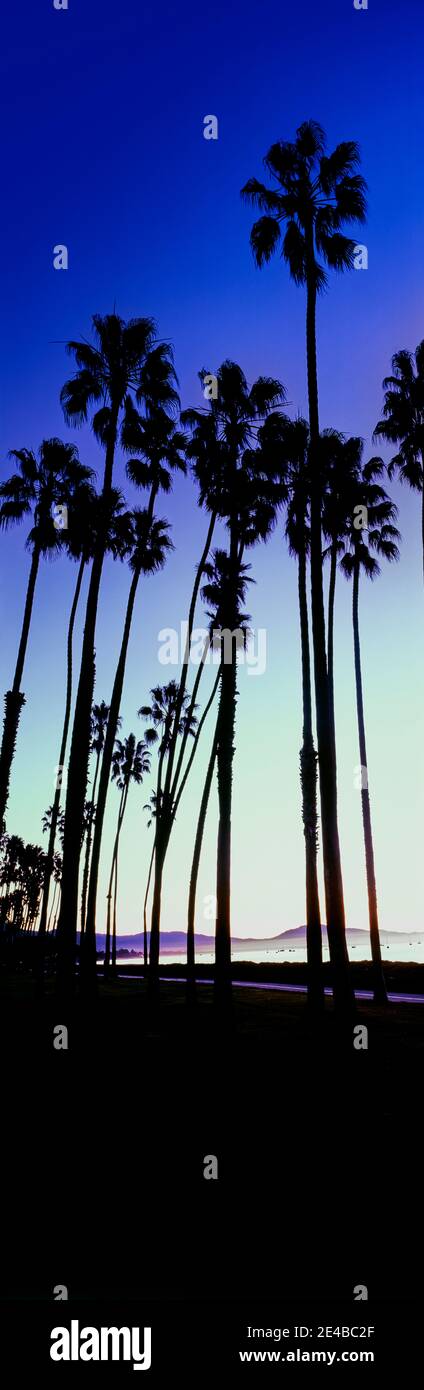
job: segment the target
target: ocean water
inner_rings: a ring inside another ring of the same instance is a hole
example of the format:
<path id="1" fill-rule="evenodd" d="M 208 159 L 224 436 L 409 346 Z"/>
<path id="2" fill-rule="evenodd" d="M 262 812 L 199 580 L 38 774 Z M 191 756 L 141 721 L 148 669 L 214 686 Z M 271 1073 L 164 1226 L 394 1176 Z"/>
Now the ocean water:
<path id="1" fill-rule="evenodd" d="M 242 952 L 238 951 L 233 953 L 233 963 L 251 961 L 257 963 L 284 963 L 297 962 L 302 963 L 306 961 L 306 948 L 298 947 L 255 949 L 250 948 Z M 410 944 L 406 933 L 404 943 L 382 944 L 382 960 L 405 962 L 424 963 L 424 935 Z M 370 950 L 366 950 L 363 944 L 348 947 L 351 962 L 371 959 Z M 161 957 L 162 964 L 181 964 L 184 960 L 184 955 L 180 953 L 173 954 L 163 953 Z M 197 952 L 197 962 L 209 965 L 214 964 L 214 952 Z M 120 957 L 121 962 L 135 967 L 142 965 L 142 957 Z M 328 947 L 323 946 L 323 960 L 329 960 Z"/>

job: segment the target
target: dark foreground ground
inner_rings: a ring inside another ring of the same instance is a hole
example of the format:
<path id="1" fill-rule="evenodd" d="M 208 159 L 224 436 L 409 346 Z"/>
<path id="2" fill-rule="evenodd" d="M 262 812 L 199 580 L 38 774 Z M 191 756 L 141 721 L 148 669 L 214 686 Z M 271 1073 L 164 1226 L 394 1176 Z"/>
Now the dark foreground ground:
<path id="1" fill-rule="evenodd" d="M 0 1296 L 16 1316 L 16 1307 L 50 1309 L 54 1286 L 65 1283 L 74 1309 L 85 1309 L 85 1321 L 97 1320 L 91 1310 L 119 1304 L 128 1309 L 153 1304 L 162 1327 L 180 1307 L 181 1319 L 210 1317 L 216 1300 L 221 1310 L 255 1307 L 293 1309 L 300 1320 L 312 1318 L 312 1308 L 350 1312 L 357 1323 L 392 1306 L 394 1317 L 421 1293 L 420 1252 L 422 1241 L 422 1147 L 423 1007 L 402 1003 L 383 1009 L 359 1000 L 355 1019 L 341 1030 L 329 998 L 321 1025 L 310 1023 L 305 995 L 234 986 L 232 1020 L 224 1022 L 215 1008 L 213 984 L 198 986 L 196 1008 L 187 1010 L 184 982 L 161 981 L 159 1009 L 150 1009 L 144 981 L 127 978 L 100 987 L 98 1000 L 88 1008 L 79 998 L 65 1006 L 56 1002 L 52 985 L 41 1003 L 35 1000 L 32 980 L 20 973 L 1 977 L 4 1144 L 1 1165 L 2 1204 L 9 1217 L 10 1234 L 3 1243 Z M 395 986 L 424 993 L 422 978 L 399 967 Z M 204 1178 L 205 1159 L 213 1154 L 218 1160 L 218 1179 Z M 68 1028 L 68 1048 L 55 1049 L 53 1042 L 58 1025 Z M 354 1027 L 368 1028 L 368 1048 L 354 1048 Z M 352 1301 L 358 1284 L 368 1287 L 371 1307 Z M 64 1304 L 53 1304 L 57 1321 L 62 1323 Z"/>

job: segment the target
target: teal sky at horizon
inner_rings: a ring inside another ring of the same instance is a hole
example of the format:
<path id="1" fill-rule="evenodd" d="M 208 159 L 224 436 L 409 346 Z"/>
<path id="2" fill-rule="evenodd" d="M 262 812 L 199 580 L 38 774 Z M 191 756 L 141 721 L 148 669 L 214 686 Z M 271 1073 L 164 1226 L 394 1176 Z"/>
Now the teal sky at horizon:
<path id="1" fill-rule="evenodd" d="M 417 3 L 373 5 L 364 14 L 332 0 L 324 8 L 235 2 L 230 15 L 221 1 L 200 19 L 194 4 L 143 11 L 122 0 L 118 21 L 111 0 L 37 14 L 28 1 L 7 19 L 10 65 L 2 63 L 3 98 L 7 103 L 10 147 L 8 225 L 1 228 L 4 275 L 0 473 L 8 476 L 8 448 L 33 447 L 54 434 L 77 443 L 82 459 L 101 473 L 101 453 L 87 425 L 80 432 L 66 428 L 58 397 L 71 366 L 63 345 L 69 337 L 89 336 L 91 313 L 154 314 L 160 335 L 172 341 L 183 406 L 203 403 L 196 373 L 204 366 L 213 371 L 226 356 L 239 361 L 250 382 L 261 373 L 279 376 L 286 388 L 289 412 L 307 414 L 304 292 L 294 287 L 278 258 L 262 272 L 255 270 L 248 242 L 253 213 L 241 204 L 239 189 L 250 175 L 262 176 L 262 156 L 276 138 L 291 138 L 300 121 L 312 115 L 326 127 L 330 147 L 342 139 L 358 138 L 369 189 L 369 216 L 356 238 L 368 246 L 369 270 L 331 279 L 317 310 L 321 424 L 363 436 L 367 453 L 377 452 L 370 439 L 382 406 L 382 382 L 395 349 L 415 346 L 424 335 L 422 283 L 423 203 L 419 182 L 424 134 L 421 96 L 423 16 Z M 304 858 L 298 766 L 301 731 L 301 689 L 296 566 L 285 550 L 282 519 L 269 544 L 249 554 L 254 578 L 247 601 L 254 627 L 267 629 L 267 671 L 257 678 L 240 667 L 234 783 L 232 925 L 235 936 L 271 935 L 304 922 Z M 402 537 L 401 560 L 362 588 L 360 616 L 371 801 L 381 928 L 419 931 L 423 925 L 421 882 L 423 803 L 422 711 L 424 706 L 423 611 L 420 498 L 393 483 Z M 8 830 L 45 845 L 40 818 L 52 800 L 63 710 L 67 624 L 77 568 L 63 557 L 41 567 L 23 684 L 27 700 L 21 719 L 7 819 Z M 178 674 L 158 661 L 158 633 L 184 621 L 207 522 L 190 479 L 179 479 L 170 498 L 160 498 L 157 512 L 171 521 L 175 550 L 162 574 L 140 584 L 122 708 L 122 734 L 144 732 L 136 713 L 154 685 Z M 339 575 L 336 600 L 335 674 L 340 830 L 348 926 L 368 926 L 360 798 L 353 781 L 358 755 L 351 621 L 351 586 Z M 171 843 L 164 884 L 163 929 L 184 929 L 193 840 L 213 724 L 211 711 Z M 152 840 L 142 808 L 153 782 L 130 792 L 120 860 L 119 931 L 139 931 Z M 14 668 L 29 566 L 23 527 L 0 536 L 0 687 L 8 689 Z M 129 580 L 126 567 L 106 561 L 98 622 L 96 700 L 110 698 Z M 217 796 L 213 789 L 201 866 L 196 930 L 211 932 L 206 901 L 215 891 Z M 99 896 L 98 929 L 102 931 L 118 794 L 110 787 Z M 52 270 L 52 247 L 61 241 L 69 246 L 69 271 Z M 219 140 L 202 140 L 203 116 L 212 111 L 219 117 Z M 81 605 L 74 648 L 77 668 L 83 616 Z M 142 505 L 144 496 L 125 484 L 128 500 Z M 101 98 L 113 83 L 113 110 Z M 206 670 L 201 684 L 209 691 L 214 671 Z M 124 462 L 118 458 L 116 479 L 124 484 Z"/>

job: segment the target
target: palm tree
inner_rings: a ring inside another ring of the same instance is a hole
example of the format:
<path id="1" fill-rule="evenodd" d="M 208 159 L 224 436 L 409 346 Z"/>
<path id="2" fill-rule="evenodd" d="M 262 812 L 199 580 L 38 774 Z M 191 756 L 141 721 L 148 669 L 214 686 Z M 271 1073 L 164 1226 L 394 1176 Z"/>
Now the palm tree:
<path id="1" fill-rule="evenodd" d="M 97 496 L 91 482 L 92 470 L 84 468 L 76 457 L 73 462 L 68 501 L 68 526 L 64 536 L 64 543 L 69 556 L 78 562 L 77 577 L 69 619 L 67 639 L 67 660 L 65 706 L 60 748 L 57 767 L 60 771 L 64 767 L 71 711 L 73 670 L 73 639 L 75 623 L 85 569 L 93 555 L 94 517 Z M 45 863 L 45 873 L 39 929 L 40 943 L 39 976 L 41 981 L 42 971 L 42 939 L 46 930 L 50 884 L 53 870 L 55 843 L 61 796 L 61 777 L 57 777 L 55 793 L 50 821 L 48 846 Z"/>
<path id="2" fill-rule="evenodd" d="M 174 763 L 179 726 L 179 716 L 185 696 L 194 613 L 202 576 L 206 570 L 215 522 L 218 517 L 228 520 L 233 507 L 233 491 L 243 452 L 256 443 L 258 430 L 271 411 L 285 400 L 285 392 L 281 382 L 260 376 L 250 388 L 239 365 L 226 359 L 216 372 L 217 394 L 210 401 L 207 410 L 189 409 L 181 414 L 181 423 L 191 429 L 191 439 L 186 448 L 187 456 L 192 460 L 194 476 L 199 485 L 199 502 L 210 513 L 210 522 L 192 594 L 189 613 L 187 638 L 161 800 L 161 814 L 156 827 L 155 864 L 150 951 L 151 981 L 158 970 L 160 938 L 161 893 L 165 860 L 175 816 L 178 784 L 190 725 L 189 720 L 182 739 L 175 774 Z M 192 695 L 193 709 L 203 668 L 203 661 L 199 667 Z M 203 369 L 198 375 L 203 383 L 206 373 Z"/>
<path id="3" fill-rule="evenodd" d="M 120 837 L 127 803 L 129 788 L 132 780 L 139 786 L 150 770 L 150 754 L 146 741 L 136 741 L 135 735 L 131 733 L 123 742 L 117 738 L 112 760 L 112 777 L 121 793 L 118 815 L 117 827 L 114 844 L 108 894 L 107 927 L 105 950 L 105 974 L 109 966 L 110 939 L 111 899 L 114 879 L 114 901 L 112 947 L 112 970 L 116 969 L 117 888 L 118 880 L 118 862 Z"/>
<path id="4" fill-rule="evenodd" d="M 418 345 L 414 355 L 405 349 L 398 352 L 392 357 L 392 375 L 383 380 L 384 399 L 383 418 L 377 425 L 374 438 L 381 438 L 400 445 L 399 451 L 392 459 L 388 468 L 389 478 L 397 473 L 401 482 L 407 483 L 412 490 L 421 492 L 422 506 L 422 539 L 424 572 L 424 489 L 423 485 L 424 467 L 424 339 Z"/>
<path id="5" fill-rule="evenodd" d="M 53 512 L 55 505 L 69 502 L 71 489 L 76 480 L 88 479 L 91 473 L 79 463 L 77 451 L 73 446 L 64 444 L 57 438 L 42 441 L 37 458 L 30 449 L 11 450 L 10 456 L 16 460 L 19 470 L 0 486 L 0 528 L 5 529 L 22 521 L 25 516 L 32 514 L 33 524 L 25 544 L 32 555 L 21 633 L 12 688 L 6 693 L 3 733 L 0 755 L 0 826 L 3 822 L 8 799 L 10 776 L 17 736 L 20 715 L 25 699 L 21 686 L 34 601 L 35 590 L 41 556 L 52 558 L 63 546 L 63 533 L 55 524 Z"/>
<path id="6" fill-rule="evenodd" d="M 187 920 L 187 974 L 188 998 L 191 1003 L 194 999 L 195 983 L 195 921 L 197 886 L 204 832 L 218 749 L 218 720 L 217 718 L 206 774 L 198 816 L 190 875 Z"/>
<path id="7" fill-rule="evenodd" d="M 179 685 L 174 679 L 162 686 L 157 686 L 151 689 L 151 704 L 140 707 L 137 715 L 150 723 L 145 736 L 150 744 L 158 739 L 158 766 L 155 790 L 152 797 L 152 808 L 156 826 L 153 850 L 154 862 L 157 857 L 160 840 L 160 826 L 163 813 L 163 789 L 166 776 L 167 762 L 173 742 L 173 732 L 179 706 Z M 183 741 L 190 736 L 194 737 L 197 726 L 196 707 L 186 691 L 179 713 L 178 722 L 178 735 Z M 158 926 L 152 910 L 149 957 L 149 988 L 154 992 L 156 988 L 160 946 L 160 938 Z M 146 908 L 150 877 L 150 872 L 145 901 Z"/>
<path id="8" fill-rule="evenodd" d="M 346 551 L 341 561 L 341 567 L 346 578 L 353 578 L 353 623 L 357 713 L 361 775 L 361 795 L 368 896 L 371 949 L 373 965 L 375 1000 L 385 1002 L 387 998 L 382 967 L 371 817 L 362 678 L 359 624 L 359 584 L 361 571 L 372 580 L 381 572 L 377 556 L 392 561 L 399 559 L 398 541 L 399 533 L 393 523 L 397 515 L 397 509 L 386 492 L 375 480 L 382 474 L 384 467 L 383 460 L 374 458 L 362 467 L 357 487 L 357 503 L 366 507 L 368 515 L 367 530 L 356 528 L 353 515 Z"/>
<path id="9" fill-rule="evenodd" d="M 19 836 L 2 836 L 2 866 L 0 874 L 0 881 L 4 889 L 2 901 L 2 924 L 18 932 L 23 931 L 29 933 L 34 931 L 39 909 L 40 896 L 43 878 L 45 854 L 40 846 L 25 843 Z"/>
<path id="10" fill-rule="evenodd" d="M 54 888 L 47 926 L 47 932 L 55 930 L 55 924 L 60 905 L 61 880 L 62 868 L 62 857 L 60 853 L 55 851 L 53 858 L 53 869 L 52 871 L 54 883 Z"/>
<path id="11" fill-rule="evenodd" d="M 148 509 L 135 509 L 132 515 L 133 533 L 130 560 L 132 577 L 128 598 L 120 654 L 116 671 L 110 706 L 100 773 L 99 789 L 96 810 L 87 905 L 87 915 L 84 948 L 82 959 L 86 982 L 90 986 L 93 982 L 93 967 L 95 973 L 95 941 L 97 888 L 103 825 L 107 794 L 106 775 L 113 764 L 114 750 L 110 750 L 110 741 L 113 730 L 115 740 L 123 689 L 127 654 L 136 595 L 141 574 L 148 575 L 158 572 L 165 564 L 167 552 L 172 548 L 172 543 L 167 533 L 169 528 L 165 521 L 158 519 L 150 519 Z"/>
<path id="12" fill-rule="evenodd" d="M 324 612 L 321 533 L 322 487 L 319 463 L 319 411 L 316 336 L 316 301 L 327 282 L 325 266 L 340 272 L 353 267 L 355 242 L 341 231 L 347 223 L 365 221 L 365 181 L 357 171 L 360 156 L 357 144 L 351 141 L 339 143 L 330 156 L 325 155 L 326 139 L 320 124 L 310 120 L 298 127 L 295 142 L 276 142 L 267 153 L 264 163 L 275 184 L 270 188 L 253 177 L 243 188 L 242 195 L 260 209 L 263 214 L 251 229 L 251 244 L 256 264 L 262 267 L 279 247 L 295 283 L 306 287 L 306 335 L 310 444 L 311 491 L 311 572 L 312 620 L 316 708 L 327 925 L 336 1006 L 351 1008 L 352 1000 L 346 939 L 342 873 L 338 829 L 335 749 L 330 717 Z"/>
<path id="13" fill-rule="evenodd" d="M 220 550 L 214 552 L 212 564 L 207 567 L 207 580 L 202 590 L 205 601 L 210 605 L 215 645 L 219 644 L 221 654 L 220 671 L 220 695 L 216 729 L 212 753 L 216 745 L 219 814 L 217 854 L 216 973 L 216 986 L 225 1000 L 231 987 L 231 829 L 233 762 L 235 747 L 235 726 L 237 695 L 237 653 L 246 643 L 249 618 L 241 609 L 250 579 L 241 558 L 243 543 L 240 537 L 235 562 L 230 553 Z M 214 763 L 211 754 L 199 819 L 192 878 L 196 872 L 196 854 L 200 852 L 201 840 Z M 231 634 L 231 652 L 229 658 L 227 634 Z"/>
<path id="14" fill-rule="evenodd" d="M 123 635 L 112 695 L 100 777 L 87 908 L 87 926 L 83 957 L 84 977 L 88 988 L 95 983 L 95 930 L 97 887 L 103 825 L 114 746 L 124 681 L 127 655 L 136 594 L 141 574 L 149 575 L 162 568 L 172 544 L 166 533 L 168 529 L 166 522 L 154 520 L 154 505 L 159 489 L 169 492 L 171 485 L 171 474 L 175 469 L 185 473 L 185 462 L 181 451 L 185 442 L 184 437 L 162 410 L 157 410 L 146 420 L 131 418 L 125 438 L 126 448 L 137 447 L 143 457 L 131 460 L 127 465 L 128 477 L 139 486 L 150 488 L 148 508 L 142 511 L 136 509 L 132 514 L 133 533 L 129 545 L 133 574 L 129 594 Z"/>
<path id="15" fill-rule="evenodd" d="M 93 826 L 95 817 L 97 783 L 110 707 L 102 701 L 100 705 L 93 705 L 90 722 L 90 752 L 96 752 L 95 769 L 89 819 L 86 830 L 84 864 L 81 897 L 80 932 L 82 938 L 86 925 L 87 899 Z M 131 514 L 125 509 L 125 500 L 119 489 L 112 488 L 110 497 L 109 526 L 107 537 L 107 550 L 112 554 L 113 558 L 122 560 L 126 558 L 132 534 Z M 117 728 L 120 728 L 121 721 L 118 717 Z"/>
<path id="16" fill-rule="evenodd" d="M 100 586 L 107 541 L 107 531 L 115 456 L 119 433 L 123 448 L 127 448 L 126 433 L 141 418 L 136 406 L 142 406 L 147 417 L 156 408 L 174 409 L 178 399 L 175 387 L 175 375 L 169 346 L 155 342 L 155 321 L 145 318 L 133 319 L 126 323 L 116 315 L 93 316 L 95 344 L 71 341 L 67 350 L 74 355 L 78 371 L 62 388 L 61 399 L 67 423 L 81 424 L 86 422 L 91 405 L 102 403 L 92 421 L 94 433 L 105 449 L 105 457 L 100 520 L 97 533 L 88 594 L 80 671 L 69 761 L 65 818 L 62 900 L 59 928 L 60 951 L 58 969 L 59 990 L 67 992 L 73 985 L 78 902 L 78 884 L 81 831 L 88 771 L 90 736 L 90 718 L 94 685 L 94 646 Z"/>
<path id="17" fill-rule="evenodd" d="M 60 770 L 64 765 L 69 729 L 72 695 L 72 653 L 74 625 L 84 571 L 94 554 L 95 539 L 100 520 L 100 500 L 91 485 L 83 481 L 74 486 L 70 500 L 66 546 L 69 556 L 79 561 L 77 580 L 69 622 L 67 648 L 67 672 L 65 710 L 58 764 Z M 115 558 L 123 558 L 128 544 L 128 514 L 124 512 L 124 499 L 119 489 L 112 488 L 110 493 L 106 548 Z M 61 778 L 58 777 L 51 819 L 40 926 L 39 989 L 42 984 L 43 935 L 45 930 L 49 892 L 53 866 L 54 849 L 61 792 Z M 94 813 L 94 803 L 92 803 L 85 836 L 86 846 L 82 895 L 85 922 L 86 867 L 89 859 L 91 842 L 91 825 Z"/>
<path id="18" fill-rule="evenodd" d="M 59 834 L 60 843 L 63 849 L 64 821 L 64 811 L 56 807 L 56 794 L 54 804 L 48 807 L 42 818 L 42 830 L 49 833 L 48 849 L 45 860 L 45 870 L 39 929 L 39 935 L 41 931 L 41 919 L 44 907 L 46 885 L 47 881 L 49 890 L 52 877 L 54 886 L 50 910 L 45 923 L 44 932 L 48 932 L 53 928 L 60 903 L 60 889 L 62 866 L 62 856 L 53 850 L 51 865 L 47 879 L 47 860 L 52 840 L 52 825 L 54 816 L 56 823 L 56 830 Z M 39 995 L 43 992 L 44 978 L 44 945 L 41 941 L 37 956 L 36 969 L 37 987 Z"/>
<path id="19" fill-rule="evenodd" d="M 15 926 L 17 899 L 16 895 L 19 890 L 21 881 L 21 869 L 24 853 L 24 842 L 20 836 L 3 833 L 1 839 L 1 858 L 0 883 L 3 890 L 1 911 L 2 927 Z"/>
<path id="20" fill-rule="evenodd" d="M 317 760 L 313 734 L 308 602 L 307 597 L 307 565 L 310 543 L 309 516 L 310 492 L 309 461 L 309 431 L 307 422 L 301 418 L 291 421 L 282 416 L 272 418 L 264 425 L 260 438 L 262 447 L 278 457 L 280 477 L 287 491 L 288 501 L 285 530 L 290 554 L 296 557 L 298 565 L 298 592 L 301 650 L 303 729 L 300 756 L 300 777 L 302 800 L 302 813 L 305 847 L 306 905 L 306 929 L 308 972 L 308 1000 L 313 1010 L 322 1007 L 323 999 L 321 919 L 317 867 L 318 829 L 317 802 Z"/>
<path id="21" fill-rule="evenodd" d="M 148 942 L 147 919 L 147 909 L 150 885 L 153 867 L 155 850 L 155 837 L 154 837 L 149 866 L 145 892 L 143 903 L 143 958 L 145 974 L 147 977 L 148 963 Z M 156 820 L 157 811 L 156 804 L 156 793 L 152 791 L 149 801 L 143 806 L 143 810 L 148 812 L 147 828 L 151 828 L 152 822 Z"/>

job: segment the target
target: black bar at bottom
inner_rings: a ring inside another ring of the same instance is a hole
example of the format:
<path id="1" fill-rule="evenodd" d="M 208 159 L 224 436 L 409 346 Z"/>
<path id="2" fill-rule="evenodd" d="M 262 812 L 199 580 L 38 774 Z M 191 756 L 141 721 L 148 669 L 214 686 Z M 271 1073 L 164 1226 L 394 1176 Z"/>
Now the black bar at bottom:
<path id="1" fill-rule="evenodd" d="M 288 1301 L 216 1301 L 205 1299 L 191 1302 L 150 1302 L 86 1299 L 82 1301 L 4 1301 L 0 1306 L 1 1350 L 2 1367 L 9 1363 L 10 1384 L 21 1383 L 21 1375 L 40 1376 L 40 1383 L 75 1385 L 107 1376 L 118 1387 L 127 1375 L 131 1383 L 166 1387 L 176 1384 L 219 1385 L 219 1377 L 247 1385 L 267 1372 L 275 1384 L 297 1384 L 299 1373 L 306 1370 L 313 1385 L 315 1368 L 338 1371 L 337 1385 L 342 1385 L 344 1370 L 384 1372 L 407 1372 L 419 1366 L 420 1303 L 366 1301 L 292 1304 Z M 111 1329 L 127 1329 L 119 1338 Z M 53 1347 L 58 1359 L 50 1357 Z"/>

